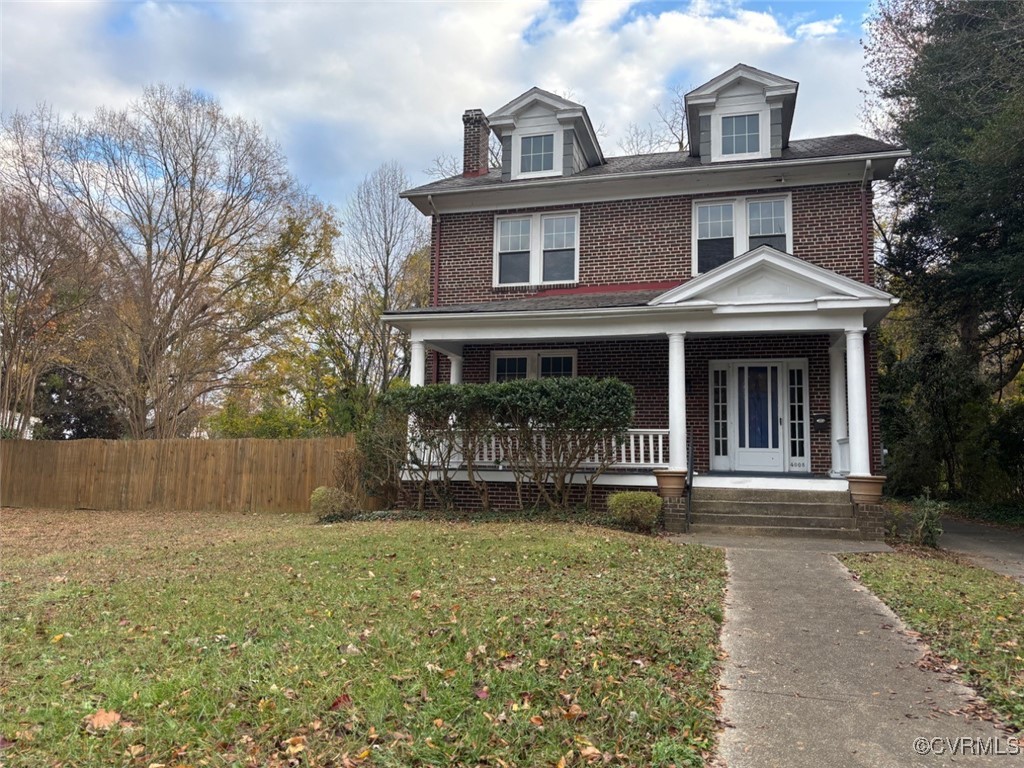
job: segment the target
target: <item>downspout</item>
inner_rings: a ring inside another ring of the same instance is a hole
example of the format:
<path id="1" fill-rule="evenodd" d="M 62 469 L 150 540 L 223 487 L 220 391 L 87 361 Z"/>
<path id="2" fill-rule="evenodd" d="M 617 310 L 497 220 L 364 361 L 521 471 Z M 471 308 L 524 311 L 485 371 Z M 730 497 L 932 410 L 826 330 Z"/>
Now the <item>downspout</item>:
<path id="1" fill-rule="evenodd" d="M 434 242 L 432 248 L 432 256 L 433 266 L 431 306 L 438 306 L 438 299 L 440 268 L 440 240 L 441 220 L 438 212 L 433 202 L 432 195 L 428 195 L 427 200 L 432 212 L 432 221 L 434 233 Z M 435 350 L 432 354 L 433 360 L 433 383 L 438 383 L 439 377 L 439 355 Z"/>
<path id="2" fill-rule="evenodd" d="M 861 184 L 862 259 L 863 265 L 863 282 L 868 285 L 873 285 L 872 258 L 873 253 L 870 221 L 868 209 L 868 193 L 873 176 L 871 159 L 867 158 Z M 880 457 L 876 457 L 876 427 L 874 417 L 873 389 L 877 381 L 877 371 L 871 364 L 873 337 L 870 332 L 865 335 L 864 353 L 865 357 L 865 370 L 869 372 L 866 390 L 869 447 L 871 447 L 869 469 L 873 473 Z"/>
<path id="3" fill-rule="evenodd" d="M 872 285 L 871 257 L 872 253 L 868 209 L 867 199 L 871 181 L 872 181 L 872 160 L 867 158 L 861 184 L 861 207 L 862 243 L 863 283 Z"/>

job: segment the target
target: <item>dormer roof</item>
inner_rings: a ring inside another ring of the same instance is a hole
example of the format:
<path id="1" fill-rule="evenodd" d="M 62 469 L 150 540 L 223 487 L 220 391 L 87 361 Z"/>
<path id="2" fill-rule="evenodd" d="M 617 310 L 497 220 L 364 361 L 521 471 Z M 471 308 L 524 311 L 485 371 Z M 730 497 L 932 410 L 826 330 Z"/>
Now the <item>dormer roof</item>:
<path id="1" fill-rule="evenodd" d="M 488 119 L 491 129 L 499 138 L 515 130 L 521 119 L 528 114 L 536 114 L 540 111 L 548 111 L 562 127 L 574 129 L 581 148 L 585 155 L 588 167 L 604 164 L 604 157 L 586 108 L 580 104 L 535 86 L 501 107 L 489 115 Z"/>
<path id="2" fill-rule="evenodd" d="M 747 92 L 759 93 L 769 108 L 781 108 L 781 150 L 788 146 L 799 82 L 740 63 L 685 95 L 687 128 L 690 146 L 690 155 L 696 157 L 701 155 L 700 139 L 701 135 L 700 115 L 709 113 L 722 104 L 722 100 L 745 85 Z"/>

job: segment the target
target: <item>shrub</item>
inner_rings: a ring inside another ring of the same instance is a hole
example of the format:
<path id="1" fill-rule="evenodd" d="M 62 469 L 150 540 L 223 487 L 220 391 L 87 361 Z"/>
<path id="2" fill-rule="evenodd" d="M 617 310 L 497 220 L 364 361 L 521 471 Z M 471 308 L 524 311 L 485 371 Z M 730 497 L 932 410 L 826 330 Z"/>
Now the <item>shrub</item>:
<path id="1" fill-rule="evenodd" d="M 310 501 L 311 510 L 318 520 L 327 520 L 350 519 L 359 511 L 356 498 L 353 494 L 345 490 L 332 487 L 320 486 L 313 491 Z"/>
<path id="2" fill-rule="evenodd" d="M 915 498 L 913 503 L 912 520 L 909 536 L 910 542 L 915 545 L 937 548 L 939 538 L 943 532 L 940 520 L 941 516 L 948 506 L 945 502 L 941 502 L 926 496 Z"/>
<path id="3" fill-rule="evenodd" d="M 644 491 L 633 491 L 631 492 L 620 492 L 610 495 L 607 502 L 609 510 L 618 522 L 648 532 L 652 531 L 658 520 L 662 509 L 663 499 L 656 493 Z"/>

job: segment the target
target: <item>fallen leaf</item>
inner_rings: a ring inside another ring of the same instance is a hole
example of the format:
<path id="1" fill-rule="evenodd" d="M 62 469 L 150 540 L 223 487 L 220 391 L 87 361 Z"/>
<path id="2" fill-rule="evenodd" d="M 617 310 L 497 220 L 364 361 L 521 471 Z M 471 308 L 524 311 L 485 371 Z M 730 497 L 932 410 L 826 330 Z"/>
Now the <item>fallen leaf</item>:
<path id="1" fill-rule="evenodd" d="M 295 755 L 305 750 L 306 746 L 306 737 L 301 735 L 290 738 L 283 743 L 286 747 L 286 752 L 290 755 Z"/>
<path id="2" fill-rule="evenodd" d="M 420 599 L 422 595 L 422 591 L 418 589 L 411 592 L 410 598 L 415 601 Z"/>
<path id="3" fill-rule="evenodd" d="M 578 704 L 572 704 L 567 711 L 563 714 L 563 718 L 570 721 L 576 721 L 585 719 L 587 715 Z"/>
<path id="4" fill-rule="evenodd" d="M 474 693 L 477 699 L 484 700 L 489 698 L 489 689 L 486 685 L 476 689 Z"/>
<path id="5" fill-rule="evenodd" d="M 107 731 L 121 721 L 121 716 L 119 712 L 100 709 L 91 715 L 85 718 L 85 725 L 87 730 L 94 732 L 103 731 Z"/>
<path id="6" fill-rule="evenodd" d="M 51 640 L 51 643 L 55 644 L 61 642 L 65 636 L 63 633 L 55 635 Z"/>
<path id="7" fill-rule="evenodd" d="M 353 701 L 350 695 L 346 693 L 347 694 L 342 694 L 336 698 L 330 707 L 330 711 L 337 711 L 341 709 L 346 709 L 352 707 Z"/>

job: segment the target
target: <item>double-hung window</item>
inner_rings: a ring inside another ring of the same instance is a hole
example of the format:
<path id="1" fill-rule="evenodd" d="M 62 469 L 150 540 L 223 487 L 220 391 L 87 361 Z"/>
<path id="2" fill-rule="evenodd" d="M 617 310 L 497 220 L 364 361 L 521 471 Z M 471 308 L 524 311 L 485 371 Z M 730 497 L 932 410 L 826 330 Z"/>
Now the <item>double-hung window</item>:
<path id="1" fill-rule="evenodd" d="M 496 217 L 495 227 L 494 286 L 532 285 L 576 282 L 578 278 L 579 217 L 577 212 Z"/>
<path id="2" fill-rule="evenodd" d="M 758 246 L 768 245 L 782 252 L 792 253 L 791 212 L 789 195 L 771 197 L 739 198 L 720 200 L 698 201 L 694 203 L 694 274 L 703 274 Z"/>
<path id="3" fill-rule="evenodd" d="M 522 137 L 520 147 L 520 173 L 536 173 L 552 171 L 554 167 L 554 134 L 548 134 Z"/>
<path id="4" fill-rule="evenodd" d="M 553 378 L 560 377 L 572 377 L 576 375 L 576 350 L 572 349 L 558 350 L 518 351 L 500 351 L 492 353 L 491 367 L 492 381 L 499 383 L 519 379 Z"/>
<path id="5" fill-rule="evenodd" d="M 722 144 L 721 151 L 722 155 L 738 155 L 760 153 L 760 114 L 746 114 L 745 115 L 725 116 L 721 117 L 721 136 Z"/>

